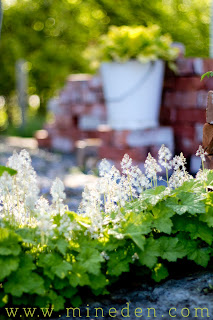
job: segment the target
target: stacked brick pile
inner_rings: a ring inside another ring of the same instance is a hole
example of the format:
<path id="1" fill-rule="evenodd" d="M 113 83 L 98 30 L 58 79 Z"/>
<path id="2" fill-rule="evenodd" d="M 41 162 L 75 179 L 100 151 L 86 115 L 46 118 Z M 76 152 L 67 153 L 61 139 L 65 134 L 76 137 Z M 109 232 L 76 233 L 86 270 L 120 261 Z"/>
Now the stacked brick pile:
<path id="1" fill-rule="evenodd" d="M 188 159 L 188 163 L 191 157 L 191 170 L 195 172 L 200 164 L 199 159 L 195 157 L 195 153 L 198 148 L 199 144 L 202 144 L 203 126 L 206 120 L 206 110 L 208 91 L 213 89 L 213 79 L 206 78 L 202 81 L 200 80 L 203 73 L 213 69 L 213 59 L 202 59 L 198 58 L 190 59 L 186 59 L 182 58 L 177 61 L 177 74 L 167 71 L 165 76 L 164 89 L 160 119 L 160 123 L 163 125 L 168 125 L 172 127 L 174 131 L 175 143 L 175 152 L 178 153 L 183 152 Z"/>
<path id="2" fill-rule="evenodd" d="M 101 82 L 99 77 L 94 77 L 84 74 L 73 75 L 68 78 L 66 85 L 60 93 L 59 99 L 52 99 L 49 104 L 49 109 L 54 113 L 54 122 L 45 126 L 44 130 L 39 131 L 35 134 L 40 146 L 54 149 L 59 151 L 66 152 L 74 151 L 75 147 L 75 142 L 78 140 L 94 138 L 98 138 L 97 126 L 106 123 L 106 112 L 103 95 Z"/>
<path id="3" fill-rule="evenodd" d="M 143 162 L 150 151 L 155 158 L 157 155 L 157 151 L 163 143 L 176 153 L 183 152 L 188 159 L 191 157 L 192 171 L 196 171 L 199 164 L 199 159 L 193 156 L 202 140 L 202 129 L 205 122 L 205 111 L 208 91 L 213 88 L 213 79 L 206 79 L 201 82 L 200 77 L 205 71 L 213 70 L 213 60 L 196 58 L 192 59 L 180 58 L 177 62 L 177 73 L 166 70 L 160 117 L 160 126 L 154 129 L 140 130 L 122 130 L 116 131 L 111 129 L 107 124 L 107 118 L 101 82 L 99 76 L 93 77 L 86 75 L 77 75 L 69 77 L 65 87 L 61 92 L 59 99 L 52 108 L 55 115 L 55 119 L 54 123 L 45 127 L 46 131 L 41 131 L 37 133 L 38 143 L 42 146 L 48 147 L 66 152 L 71 152 L 79 145 L 78 140 L 89 141 L 90 146 L 94 144 L 100 158 L 110 158 L 116 162 L 120 160 L 124 153 L 128 153 L 136 162 Z"/>

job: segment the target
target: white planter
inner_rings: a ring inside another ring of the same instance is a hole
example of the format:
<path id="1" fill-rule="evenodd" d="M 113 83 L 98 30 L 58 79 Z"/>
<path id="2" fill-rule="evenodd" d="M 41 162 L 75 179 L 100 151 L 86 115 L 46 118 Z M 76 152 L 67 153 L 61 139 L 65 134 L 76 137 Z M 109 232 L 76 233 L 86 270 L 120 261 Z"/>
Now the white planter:
<path id="1" fill-rule="evenodd" d="M 135 60 L 131 60 L 125 63 L 119 63 L 115 62 L 105 63 L 101 64 L 101 73 L 104 93 L 107 109 L 108 124 L 115 130 L 136 129 L 144 129 L 158 126 L 159 112 L 161 101 L 162 90 L 164 74 L 164 62 L 160 60 L 143 64 Z"/>

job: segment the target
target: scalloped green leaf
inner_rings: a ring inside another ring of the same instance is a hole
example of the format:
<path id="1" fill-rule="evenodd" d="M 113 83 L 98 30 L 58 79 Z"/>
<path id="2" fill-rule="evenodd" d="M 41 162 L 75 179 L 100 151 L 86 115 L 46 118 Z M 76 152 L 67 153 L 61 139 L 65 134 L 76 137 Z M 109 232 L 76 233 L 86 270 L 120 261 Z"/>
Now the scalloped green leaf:
<path id="1" fill-rule="evenodd" d="M 21 297 L 23 293 L 35 294 L 43 295 L 45 292 L 44 285 L 44 281 L 39 275 L 32 271 L 36 268 L 35 264 L 33 262 L 31 257 L 27 255 L 26 255 L 22 257 L 20 261 L 19 268 L 9 276 L 7 281 L 4 285 L 4 289 L 6 293 L 9 293 L 14 296 Z"/>
<path id="2" fill-rule="evenodd" d="M 146 241 L 144 248 L 144 251 L 143 251 L 139 253 L 139 260 L 141 264 L 147 266 L 148 268 L 152 268 L 157 262 L 157 257 L 159 257 L 161 252 L 160 249 L 159 242 L 158 242 L 152 238 L 148 238 Z"/>
<path id="3" fill-rule="evenodd" d="M 87 272 L 92 274 L 96 275 L 100 272 L 101 264 L 104 260 L 99 251 L 93 248 L 87 247 L 83 247 L 85 248 L 82 248 L 79 254 L 76 259 L 76 260 L 82 264 Z"/>
<path id="4" fill-rule="evenodd" d="M 159 244 L 159 246 L 161 254 L 162 259 L 165 259 L 171 262 L 175 262 L 178 258 L 182 258 L 187 255 L 187 251 L 184 248 L 181 242 L 180 243 L 178 238 L 162 237 L 157 240 L 157 241 Z"/>
<path id="5" fill-rule="evenodd" d="M 187 212 L 192 214 L 201 213 L 205 213 L 205 202 L 201 195 L 198 195 L 198 194 L 181 191 L 177 195 L 178 202 L 171 202 L 167 201 L 166 205 L 176 212 L 177 214 L 181 215 Z"/>
<path id="6" fill-rule="evenodd" d="M 4 228 L 0 228 L 0 255 L 11 255 L 18 256 L 21 251 L 21 247 L 19 243 L 20 241 L 21 243 L 22 238 L 14 232 Z"/>
<path id="7" fill-rule="evenodd" d="M 200 221 L 200 223 L 197 218 L 193 217 L 177 216 L 173 218 L 174 226 L 175 226 L 174 231 L 178 232 L 179 231 L 184 231 L 189 233 L 191 238 L 191 239 L 195 239 L 199 238 L 203 240 L 210 245 L 212 244 L 213 238 L 213 231 L 204 223 Z"/>
<path id="8" fill-rule="evenodd" d="M 1 257 L 0 255 L 0 271 L 1 269 L 0 276 L 0 281 L 4 280 L 7 277 L 14 271 L 17 270 L 17 269 L 19 265 L 19 261 L 20 261 L 19 257 L 11 256 L 7 256 Z"/>

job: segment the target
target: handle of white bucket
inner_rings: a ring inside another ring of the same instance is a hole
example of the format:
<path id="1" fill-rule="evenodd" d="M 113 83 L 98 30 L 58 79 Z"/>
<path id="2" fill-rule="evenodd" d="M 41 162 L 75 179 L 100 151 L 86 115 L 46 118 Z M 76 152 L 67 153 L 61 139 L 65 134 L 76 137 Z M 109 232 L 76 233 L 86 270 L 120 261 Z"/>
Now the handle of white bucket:
<path id="1" fill-rule="evenodd" d="M 146 72 L 133 87 L 129 89 L 124 93 L 117 97 L 113 98 L 105 98 L 105 101 L 111 103 L 111 102 L 116 103 L 120 102 L 133 94 L 139 89 L 141 88 L 141 87 L 146 81 L 148 77 L 151 73 L 153 71 L 154 63 L 156 62 L 152 61 L 151 62 L 147 71 Z"/>

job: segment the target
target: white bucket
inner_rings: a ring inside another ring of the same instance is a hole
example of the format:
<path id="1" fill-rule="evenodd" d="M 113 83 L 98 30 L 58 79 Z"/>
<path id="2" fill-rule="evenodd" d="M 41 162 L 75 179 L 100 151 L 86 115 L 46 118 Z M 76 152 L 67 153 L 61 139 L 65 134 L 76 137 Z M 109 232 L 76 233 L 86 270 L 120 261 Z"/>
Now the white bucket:
<path id="1" fill-rule="evenodd" d="M 156 62 L 141 63 L 135 60 L 131 60 L 125 63 L 109 62 L 101 64 L 101 73 L 104 93 L 107 109 L 108 124 L 115 130 L 136 129 L 143 129 L 157 127 L 159 123 L 159 111 L 160 107 L 164 74 L 164 62 L 160 60 L 154 61 Z"/>

